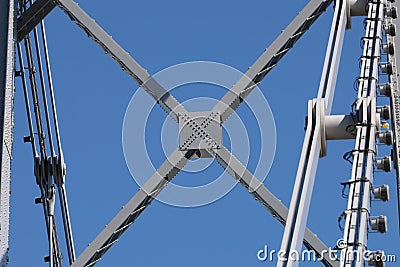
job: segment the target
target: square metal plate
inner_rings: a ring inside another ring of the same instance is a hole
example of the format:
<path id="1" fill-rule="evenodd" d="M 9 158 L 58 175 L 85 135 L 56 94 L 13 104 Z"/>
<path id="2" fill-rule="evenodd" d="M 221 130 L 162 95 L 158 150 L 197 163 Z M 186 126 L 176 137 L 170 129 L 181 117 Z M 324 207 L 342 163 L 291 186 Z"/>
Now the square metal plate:
<path id="1" fill-rule="evenodd" d="M 181 151 L 191 150 L 192 149 L 213 149 L 220 148 L 220 144 L 222 143 L 222 135 L 221 116 L 219 112 L 213 111 L 206 112 L 197 112 L 179 113 L 179 140 L 180 142 L 179 147 Z"/>

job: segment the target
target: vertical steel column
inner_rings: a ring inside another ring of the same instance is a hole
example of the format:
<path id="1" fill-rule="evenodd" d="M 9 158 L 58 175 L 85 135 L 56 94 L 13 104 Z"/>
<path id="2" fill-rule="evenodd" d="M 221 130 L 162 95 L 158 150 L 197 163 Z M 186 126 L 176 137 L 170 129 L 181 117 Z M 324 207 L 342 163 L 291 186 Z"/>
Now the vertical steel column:
<path id="1" fill-rule="evenodd" d="M 358 84 L 358 98 L 355 104 L 355 108 L 358 119 L 356 142 L 353 152 L 353 161 L 351 178 L 349 182 L 349 192 L 347 210 L 345 211 L 346 219 L 344 231 L 344 238 L 345 245 L 341 253 L 341 267 L 365 267 L 364 254 L 367 248 L 368 229 L 370 212 L 370 202 L 371 186 L 374 176 L 374 163 L 376 152 L 376 134 L 379 128 L 376 116 L 376 87 L 378 82 L 379 70 L 380 53 L 382 33 L 383 5 L 379 0 L 373 0 L 368 3 L 368 17 L 365 22 L 366 24 L 366 32 L 363 41 L 364 44 L 363 55 L 361 59 L 361 72 Z"/>
<path id="2" fill-rule="evenodd" d="M 400 54 L 400 40 L 398 36 L 392 36 L 389 32 L 386 36 L 387 44 L 394 44 L 394 49 L 393 53 L 388 51 L 388 61 L 392 64 L 393 68 L 393 73 L 389 77 L 390 92 L 391 114 L 392 129 L 394 134 L 393 153 L 393 160 L 396 173 L 397 191 L 397 195 L 398 215 L 399 215 L 398 226 L 400 231 L 400 91 L 399 80 Z M 391 17 L 387 16 L 385 19 L 386 25 L 394 24 L 398 31 L 400 28 L 400 18 L 395 19 Z M 390 5 L 397 8 L 397 10 L 400 10 L 400 1 L 396 1 Z"/>
<path id="3" fill-rule="evenodd" d="M 14 87 L 14 65 L 15 25 L 14 21 L 15 17 L 15 5 L 14 0 L 1 0 L 0 3 L 0 131 L 1 143 L 0 147 L 1 151 L 0 180 L 0 266 L 6 266 L 8 261 L 8 246 L 9 224 L 9 208 L 10 186 L 10 175 L 13 135 L 13 109 Z"/>

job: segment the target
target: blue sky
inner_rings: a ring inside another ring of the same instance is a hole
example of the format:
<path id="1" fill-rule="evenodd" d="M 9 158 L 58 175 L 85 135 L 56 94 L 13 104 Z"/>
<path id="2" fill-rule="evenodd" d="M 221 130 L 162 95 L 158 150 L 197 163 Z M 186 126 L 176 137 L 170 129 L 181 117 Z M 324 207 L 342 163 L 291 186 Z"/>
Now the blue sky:
<path id="1" fill-rule="evenodd" d="M 125 163 L 122 146 L 122 128 L 125 111 L 138 85 L 125 73 L 60 10 L 56 9 L 46 19 L 47 30 L 63 147 L 68 169 L 66 180 L 76 249 L 79 255 L 138 189 Z M 249 67 L 305 5 L 308 1 L 210 1 L 193 2 L 172 0 L 168 1 L 122 1 L 118 4 L 112 4 L 108 1 L 78 1 L 80 5 L 152 75 L 175 64 L 198 60 L 219 62 L 244 71 Z M 275 262 L 259 262 L 255 254 L 266 245 L 272 249 L 279 249 L 284 227 L 244 190 L 239 184 L 225 197 L 209 205 L 196 208 L 177 208 L 155 201 L 96 266 L 266 266 L 274 266 Z M 277 136 L 276 155 L 270 172 L 265 181 L 266 186 L 287 205 L 289 204 L 304 135 L 304 123 L 309 99 L 316 97 L 333 13 L 332 5 L 259 86 L 269 103 L 275 119 Z M 43 256 L 47 255 L 47 245 L 42 208 L 34 205 L 34 198 L 40 195 L 34 179 L 30 146 L 23 143 L 23 136 L 28 134 L 22 91 L 18 85 L 15 97 L 15 138 L 12 177 L 10 249 L 10 266 L 44 266 Z M 346 207 L 347 200 L 341 198 L 341 182 L 349 180 L 351 165 L 342 159 L 344 153 L 353 149 L 353 141 L 330 141 L 328 145 L 328 156 L 320 160 L 308 225 L 327 245 L 333 247 L 342 235 L 336 220 Z M 353 18 L 353 29 L 346 32 L 341 64 L 332 114 L 348 114 L 357 95 L 352 85 L 359 74 L 358 59 L 361 55 L 360 40 L 364 33 L 361 18 Z M 375 179 L 376 185 L 387 183 L 391 188 L 391 201 L 387 203 L 373 202 L 371 215 L 388 215 L 389 234 L 369 234 L 369 250 L 384 249 L 387 254 L 397 254 L 400 258 L 394 172 L 387 174 L 378 172 Z M 159 164 L 166 159 L 161 152 L 159 130 L 167 115 L 160 109 L 154 109 L 153 130 L 147 147 L 154 163 Z M 211 87 L 197 85 L 176 91 L 177 100 L 183 101 L 195 96 L 221 97 L 224 92 Z M 182 183 L 203 183 L 212 180 L 213 171 L 206 175 L 183 173 L 175 178 Z M 388 155 L 389 149 L 379 146 L 379 156 Z M 246 107 L 239 107 L 238 114 L 246 117 Z M 60 211 L 56 209 L 60 234 L 61 230 Z M 216 175 L 221 172 L 217 165 L 211 165 Z M 383 106 L 388 100 L 380 97 L 377 102 Z M 250 161 L 250 168 L 258 158 L 253 155 Z M 320 264 L 307 263 L 302 266 L 319 266 Z M 67 254 L 64 249 L 64 261 L 67 265 Z"/>

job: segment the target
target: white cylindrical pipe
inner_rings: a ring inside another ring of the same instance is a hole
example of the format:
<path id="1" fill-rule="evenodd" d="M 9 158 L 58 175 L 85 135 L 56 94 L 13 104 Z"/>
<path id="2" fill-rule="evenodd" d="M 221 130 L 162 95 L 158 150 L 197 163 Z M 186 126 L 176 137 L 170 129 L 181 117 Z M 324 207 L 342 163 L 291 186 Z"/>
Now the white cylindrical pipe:
<path id="1" fill-rule="evenodd" d="M 335 140 L 354 139 L 356 135 L 356 128 L 355 123 L 351 115 L 332 115 L 330 116 L 325 116 L 325 127 L 326 139 L 329 140 Z"/>
<path id="2" fill-rule="evenodd" d="M 367 16 L 367 5 L 368 1 L 366 0 L 347 0 L 350 8 L 350 15 L 353 16 Z"/>

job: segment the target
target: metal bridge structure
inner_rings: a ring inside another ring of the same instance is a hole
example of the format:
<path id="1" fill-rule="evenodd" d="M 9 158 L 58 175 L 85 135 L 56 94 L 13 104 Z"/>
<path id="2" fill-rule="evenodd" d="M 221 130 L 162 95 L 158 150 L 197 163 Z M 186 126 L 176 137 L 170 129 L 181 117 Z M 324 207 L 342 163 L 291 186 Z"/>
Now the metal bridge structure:
<path id="1" fill-rule="evenodd" d="M 44 258 L 50 267 L 68 265 L 78 267 L 95 265 L 142 213 L 192 157 L 214 159 L 264 207 L 276 219 L 285 226 L 281 246 L 286 256 L 278 260 L 277 267 L 299 266 L 299 260 L 290 256 L 292 251 L 301 251 L 303 245 L 318 256 L 324 266 L 336 267 L 385 266 L 382 256 L 384 252 L 378 249 L 368 255 L 368 259 L 354 257 L 356 251 L 362 255 L 368 250 L 368 237 L 370 232 L 386 233 L 387 229 L 387 220 L 385 216 L 372 217 L 371 200 L 389 201 L 389 189 L 387 185 L 375 185 L 374 176 L 378 171 L 389 172 L 393 169 L 397 180 L 397 205 L 400 213 L 400 95 L 398 64 L 400 60 L 400 41 L 396 34 L 396 28 L 400 29 L 397 11 L 400 2 L 392 0 L 311 0 L 304 8 L 250 67 L 245 74 L 221 99 L 212 110 L 199 113 L 188 112 L 183 105 L 156 80 L 73 0 L 0 0 L 0 96 L 1 153 L 0 194 L 0 266 L 8 266 L 9 233 L 10 189 L 13 134 L 14 81 L 18 79 L 22 83 L 29 133 L 23 140 L 31 145 L 35 179 L 42 195 L 34 201 L 43 207 L 48 244 L 48 255 Z M 62 147 L 44 19 L 55 8 L 60 9 L 133 79 L 180 126 L 180 144 L 147 182 L 115 216 L 79 256 L 75 250 L 65 182 L 66 166 Z M 305 135 L 291 200 L 289 208 L 285 205 L 221 143 L 222 125 L 238 109 L 240 105 L 295 45 L 326 10 L 330 5 L 334 5 L 334 14 L 317 97 L 309 101 Z M 349 201 L 340 218 L 343 222 L 343 243 L 338 253 L 329 252 L 328 246 L 307 227 L 307 222 L 319 158 L 327 156 L 327 140 L 354 140 L 354 148 L 344 157 L 352 163 L 351 176 L 342 185 L 344 194 Z M 351 16 L 364 16 L 365 31 L 362 41 L 363 50 L 360 59 L 360 74 L 356 82 L 357 98 L 353 100 L 351 113 L 346 115 L 331 115 L 345 32 L 351 28 Z M 392 155 L 380 155 L 378 149 L 381 144 L 392 146 Z M 54 214 L 58 202 L 62 217 L 62 226 L 57 225 Z M 68 253 L 68 264 L 62 258 L 59 246 L 65 246 Z M 379 106 L 379 97 L 387 97 L 391 103 L 387 106 Z M 65 240 L 61 242 L 60 230 Z"/>

